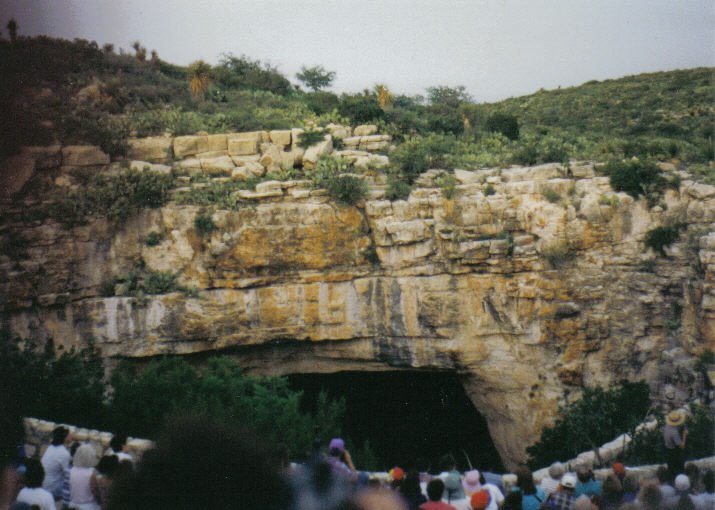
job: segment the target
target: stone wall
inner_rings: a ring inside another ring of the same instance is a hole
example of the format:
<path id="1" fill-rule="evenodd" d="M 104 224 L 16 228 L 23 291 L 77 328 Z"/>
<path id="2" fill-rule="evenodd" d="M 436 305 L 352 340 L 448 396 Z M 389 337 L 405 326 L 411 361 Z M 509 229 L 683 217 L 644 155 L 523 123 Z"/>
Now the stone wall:
<path id="1" fill-rule="evenodd" d="M 699 398 L 703 384 L 692 365 L 705 348 L 715 349 L 715 188 L 691 181 L 685 173 L 679 189 L 665 191 L 664 206 L 653 207 L 611 189 L 607 178 L 597 176 L 591 163 L 572 162 L 569 169 L 557 164 L 455 173 L 458 183 L 454 197 L 448 199 L 435 181 L 437 170 L 423 174 L 407 200 L 388 202 L 379 177 L 372 180 L 369 199 L 353 207 L 340 206 L 302 181 L 267 181 L 240 196 L 248 205 L 237 210 L 213 210 L 212 217 L 216 230 L 206 237 L 195 233 L 194 218 L 206 208 L 171 203 L 159 210 L 146 210 L 118 227 L 101 219 L 69 231 L 52 222 L 36 222 L 25 215 L 32 202 L 7 200 L 2 236 L 21 235 L 25 245 L 23 257 L 0 256 L 0 308 L 4 322 L 21 338 L 52 339 L 65 347 L 80 346 L 92 337 L 108 360 L 215 351 L 232 352 L 249 373 L 278 374 L 348 370 L 451 370 L 458 373 L 469 396 L 486 419 L 497 448 L 508 466 L 524 458 L 524 449 L 552 419 L 559 405 L 578 396 L 582 385 L 606 385 L 622 378 L 645 379 L 666 407 Z M 265 170 L 271 165 L 266 157 L 278 144 L 282 154 L 294 152 L 295 131 L 213 135 L 133 142 L 133 157 L 159 171 L 224 168 L 216 179 L 242 178 L 253 162 Z M 197 292 L 144 296 L 100 297 L 102 282 L 130 270 L 140 258 L 152 269 L 179 272 L 181 284 Z M 57 185 L 75 186 L 63 170 L 68 162 L 90 168 L 104 160 L 95 151 L 64 148 L 59 169 L 55 152 L 34 149 L 35 168 L 45 166 Z M 644 236 L 653 227 L 683 223 L 680 239 L 661 256 L 644 247 Z M 373 130 L 341 127 L 345 145 L 368 148 L 389 141 L 367 139 Z M 184 157 L 178 161 L 162 160 L 160 146 Z M 375 165 L 386 156 L 353 154 L 355 165 L 363 157 Z M 159 245 L 146 245 L 148 232 L 162 232 Z M 331 151 L 331 136 L 317 145 Z M 114 164 L 96 167 L 109 172 Z"/>

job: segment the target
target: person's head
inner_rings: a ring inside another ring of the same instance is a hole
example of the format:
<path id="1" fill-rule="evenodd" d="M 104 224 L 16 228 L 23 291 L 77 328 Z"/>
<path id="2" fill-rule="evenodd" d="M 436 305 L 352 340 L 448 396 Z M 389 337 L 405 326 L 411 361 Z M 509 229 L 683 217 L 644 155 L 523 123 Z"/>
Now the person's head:
<path id="1" fill-rule="evenodd" d="M 77 450 L 73 457 L 73 466 L 79 468 L 88 468 L 96 466 L 98 461 L 97 454 L 93 446 L 89 444 L 85 443 L 80 446 Z"/>
<path id="2" fill-rule="evenodd" d="M 583 494 L 574 500 L 573 510 L 591 510 L 591 501 L 589 497 Z"/>
<path id="3" fill-rule="evenodd" d="M 707 470 L 703 476 L 703 481 L 706 492 L 711 494 L 715 492 L 715 472 L 712 470 Z"/>
<path id="4" fill-rule="evenodd" d="M 656 475 L 658 480 L 661 485 L 668 484 L 672 482 L 669 469 L 665 466 L 661 466 L 656 470 Z"/>
<path id="5" fill-rule="evenodd" d="M 25 464 L 26 468 L 25 475 L 25 485 L 29 488 L 34 488 L 41 487 L 45 476 L 45 472 L 43 467 L 39 460 L 32 458 L 26 460 Z"/>
<path id="6" fill-rule="evenodd" d="M 117 470 L 119 465 L 119 461 L 117 455 L 104 455 L 99 461 L 96 467 L 97 471 L 101 474 L 110 478 L 114 476 Z"/>
<path id="7" fill-rule="evenodd" d="M 621 482 L 615 474 L 611 474 L 603 481 L 602 488 L 602 497 L 604 501 L 612 501 L 621 499 L 623 491 Z"/>
<path id="8" fill-rule="evenodd" d="M 441 471 L 450 471 L 455 469 L 456 463 L 454 457 L 450 454 L 445 454 L 440 457 L 439 466 Z"/>
<path id="9" fill-rule="evenodd" d="M 689 478 L 691 482 L 691 486 L 694 486 L 698 484 L 700 480 L 700 471 L 696 464 L 691 462 L 687 462 L 684 466 L 684 472 Z"/>
<path id="10" fill-rule="evenodd" d="M 576 477 L 572 473 L 564 474 L 560 482 L 561 489 L 565 491 L 570 492 L 574 491 L 576 486 Z"/>
<path id="11" fill-rule="evenodd" d="M 51 444 L 55 446 L 63 445 L 69 436 L 69 430 L 63 426 L 59 426 L 53 429 L 52 435 L 52 439 Z"/>
<path id="12" fill-rule="evenodd" d="M 652 483 L 645 483 L 640 490 L 638 498 L 645 510 L 657 510 L 660 508 L 662 499 L 662 494 L 659 487 Z"/>
<path id="13" fill-rule="evenodd" d="M 587 483 L 593 477 L 593 473 L 590 467 L 584 464 L 580 465 L 576 468 L 576 473 L 578 480 L 582 483 Z"/>
<path id="14" fill-rule="evenodd" d="M 690 480 L 688 476 L 684 474 L 680 474 L 676 476 L 674 485 L 676 490 L 679 491 L 685 492 L 689 490 L 691 486 Z"/>
<path id="15" fill-rule="evenodd" d="M 683 494 L 678 500 L 675 510 L 695 510 L 695 505 L 689 494 Z"/>
<path id="16" fill-rule="evenodd" d="M 341 509 L 358 510 L 407 510 L 406 504 L 392 491 L 382 488 L 369 488 L 371 489 L 359 491 L 355 496 L 352 501 L 347 504 L 340 507 Z"/>
<path id="17" fill-rule="evenodd" d="M 480 490 L 481 486 L 480 477 L 481 479 L 481 474 L 478 470 L 475 469 L 468 471 L 464 474 L 463 487 L 466 493 L 470 494 Z"/>
<path id="18" fill-rule="evenodd" d="M 73 458 L 75 454 L 81 445 L 80 443 L 75 441 L 76 442 L 72 442 L 69 448 L 70 456 Z"/>
<path id="19" fill-rule="evenodd" d="M 440 501 L 442 497 L 444 490 L 444 483 L 440 478 L 435 478 L 428 483 L 427 488 L 427 496 L 430 501 Z"/>
<path id="20" fill-rule="evenodd" d="M 626 473 L 626 469 L 624 464 L 620 462 L 615 462 L 612 466 L 612 470 L 615 475 L 622 479 L 625 477 Z"/>
<path id="21" fill-rule="evenodd" d="M 490 501 L 490 493 L 486 490 L 482 489 L 472 494 L 470 499 L 470 503 L 472 510 L 484 510 L 489 505 Z"/>
<path id="22" fill-rule="evenodd" d="M 549 476 L 553 479 L 558 480 L 562 477 L 565 472 L 565 468 L 563 464 L 559 462 L 554 462 L 548 469 Z"/>
<path id="23" fill-rule="evenodd" d="M 110 441 L 110 446 L 113 451 L 117 453 L 123 452 L 126 446 L 127 439 L 127 435 L 123 433 L 119 433 L 114 435 Z"/>
<path id="24" fill-rule="evenodd" d="M 407 472 L 403 481 L 399 489 L 401 493 L 407 498 L 418 497 L 421 492 L 419 472 L 415 470 L 412 470 Z"/>
<path id="25" fill-rule="evenodd" d="M 505 497 L 503 505 L 502 510 L 522 510 L 522 502 L 523 496 L 520 491 L 509 491 Z"/>
<path id="26" fill-rule="evenodd" d="M 258 439 L 252 435 L 232 427 L 217 424 L 207 418 L 192 417 L 172 421 L 157 441 L 155 449 L 144 454 L 140 467 L 133 476 L 116 479 L 109 509 L 114 510 L 144 510 L 155 509 L 194 510 L 198 501 L 203 508 L 232 508 L 239 502 L 243 510 L 275 510 L 290 507 L 292 503 L 288 486 Z"/>
<path id="27" fill-rule="evenodd" d="M 517 478 L 516 485 L 527 495 L 536 493 L 536 490 L 534 482 L 533 475 L 531 471 L 528 467 L 522 465 L 518 467 L 515 471 Z"/>
<path id="28" fill-rule="evenodd" d="M 639 479 L 638 475 L 634 472 L 630 471 L 625 476 L 622 483 L 623 487 L 623 491 L 626 493 L 632 493 L 638 491 L 639 487 Z"/>

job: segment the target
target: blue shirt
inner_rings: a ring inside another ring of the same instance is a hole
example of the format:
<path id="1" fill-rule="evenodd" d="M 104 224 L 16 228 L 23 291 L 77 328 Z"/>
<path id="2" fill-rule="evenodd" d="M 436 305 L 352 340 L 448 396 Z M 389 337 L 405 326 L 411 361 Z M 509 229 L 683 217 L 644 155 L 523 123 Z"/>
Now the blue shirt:
<path id="1" fill-rule="evenodd" d="M 589 498 L 595 496 L 600 496 L 602 492 L 602 482 L 592 479 L 585 483 L 577 482 L 576 487 L 574 493 L 574 497 L 577 498 L 582 495 L 588 496 Z"/>

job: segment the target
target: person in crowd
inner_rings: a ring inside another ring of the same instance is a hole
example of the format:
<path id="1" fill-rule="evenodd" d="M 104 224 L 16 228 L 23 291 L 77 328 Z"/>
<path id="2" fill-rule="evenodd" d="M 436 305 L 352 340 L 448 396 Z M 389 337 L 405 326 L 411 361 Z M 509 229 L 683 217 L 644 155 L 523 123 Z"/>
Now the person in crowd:
<path id="1" fill-rule="evenodd" d="M 519 490 L 522 494 L 522 510 L 537 510 L 541 505 L 545 499 L 543 490 L 539 487 L 535 486 L 533 475 L 530 469 L 525 466 L 519 466 L 515 471 L 517 479 L 516 486 L 513 490 Z"/>
<path id="2" fill-rule="evenodd" d="M 636 499 L 638 495 L 639 489 L 639 478 L 636 472 L 629 471 L 624 478 L 622 484 L 623 492 L 623 496 L 622 503 L 633 503 Z"/>
<path id="3" fill-rule="evenodd" d="M 407 472 L 403 482 L 400 486 L 399 489 L 400 494 L 407 504 L 409 510 L 416 510 L 428 500 L 422 492 L 420 484 L 420 477 L 419 472 L 415 470 L 412 470 Z"/>
<path id="4" fill-rule="evenodd" d="M 679 473 L 683 473 L 684 469 L 684 449 L 687 441 L 688 431 L 685 425 L 686 416 L 682 410 L 673 410 L 666 415 L 666 422 L 662 432 L 666 455 L 666 462 L 672 479 Z"/>
<path id="5" fill-rule="evenodd" d="M 562 476 L 561 481 L 556 491 L 546 498 L 540 507 L 543 510 L 573 510 L 575 500 L 574 493 L 577 481 L 575 475 L 568 473 Z"/>
<path id="6" fill-rule="evenodd" d="M 45 476 L 43 484 L 43 488 L 51 493 L 56 500 L 61 500 L 62 494 L 63 482 L 65 474 L 70 468 L 71 455 L 65 444 L 71 444 L 71 436 L 68 429 L 59 425 L 53 430 L 51 443 L 46 450 L 41 458 L 41 462 L 45 472 Z"/>
<path id="7" fill-rule="evenodd" d="M 619 461 L 617 461 L 612 464 L 612 471 L 617 478 L 622 485 L 627 473 L 625 465 Z"/>
<path id="8" fill-rule="evenodd" d="M 639 492 L 637 500 L 639 505 L 642 510 L 662 510 L 661 508 L 663 497 L 659 487 L 656 483 L 648 482 L 650 483 L 644 483 Z"/>
<path id="9" fill-rule="evenodd" d="M 683 474 L 676 475 L 674 486 L 675 486 L 675 495 L 664 501 L 663 506 L 665 510 L 694 510 L 695 506 L 690 494 L 690 481 L 687 475 Z"/>
<path id="10" fill-rule="evenodd" d="M 419 509 L 424 510 L 456 510 L 455 507 L 442 501 L 442 496 L 445 490 L 444 482 L 439 478 L 435 478 L 428 483 L 427 488 L 427 493 L 428 501 L 420 505 Z"/>
<path id="11" fill-rule="evenodd" d="M 576 473 L 577 479 L 576 488 L 574 493 L 574 497 L 577 498 L 582 495 L 586 495 L 590 498 L 601 494 L 602 486 L 601 482 L 595 479 L 593 471 L 588 465 L 583 464 L 576 467 Z"/>
<path id="12" fill-rule="evenodd" d="M 621 505 L 623 497 L 623 491 L 621 481 L 615 473 L 612 473 L 603 481 L 600 502 L 600 510 L 615 510 Z"/>
<path id="13" fill-rule="evenodd" d="M 697 510 L 711 510 L 715 509 L 715 473 L 711 470 L 707 470 L 703 476 L 703 491 L 696 496 L 692 496 L 691 498 Z"/>
<path id="14" fill-rule="evenodd" d="M 487 490 L 490 495 L 490 501 L 488 506 L 486 510 L 496 510 L 504 503 L 505 499 L 504 495 L 500 487 L 489 481 L 485 478 L 484 473 L 480 472 L 479 477 L 481 488 Z"/>
<path id="15" fill-rule="evenodd" d="M 340 438 L 334 438 L 330 441 L 328 454 L 326 461 L 330 466 L 335 474 L 353 482 L 356 483 L 358 479 L 358 474 L 355 468 L 350 454 L 345 448 L 344 440 Z"/>
<path id="16" fill-rule="evenodd" d="M 70 473 L 72 465 L 72 460 L 70 462 L 70 470 L 64 471 L 61 495 L 61 500 L 63 508 L 65 508 L 69 506 L 71 500 L 70 485 Z M 69 448 L 70 456 L 73 460 L 75 454 L 77 450 L 80 446 L 80 442 L 74 441 Z"/>
<path id="17" fill-rule="evenodd" d="M 503 510 L 522 510 L 522 498 L 523 500 L 522 492 L 518 490 L 509 491 L 503 501 Z"/>
<path id="18" fill-rule="evenodd" d="M 27 459 L 26 463 L 25 480 L 25 487 L 21 489 L 16 498 L 16 503 L 35 506 L 40 510 L 56 510 L 55 498 L 50 492 L 42 488 L 45 472 L 42 463 L 34 459 Z"/>
<path id="19" fill-rule="evenodd" d="M 442 499 L 451 504 L 455 504 L 455 502 L 463 500 L 464 505 L 468 504 L 462 484 L 461 476 L 459 472 L 456 468 L 456 463 L 454 457 L 450 454 L 445 454 L 440 459 L 440 467 L 441 471 L 438 477 L 444 482 L 445 490 Z"/>
<path id="20" fill-rule="evenodd" d="M 340 510 L 346 510 L 350 509 L 361 510 L 407 510 L 405 504 L 394 491 L 379 487 L 375 488 L 372 487 L 365 490 L 359 491 L 346 505 L 342 506 Z"/>
<path id="21" fill-rule="evenodd" d="M 464 477 L 462 483 L 465 494 L 468 498 L 474 493 L 482 490 L 481 478 L 479 470 L 473 469 L 464 473 Z"/>
<path id="22" fill-rule="evenodd" d="M 670 472 L 667 466 L 661 466 L 656 470 L 656 475 L 663 500 L 670 498 L 675 495 L 675 490 L 672 484 L 673 479 L 670 475 Z"/>
<path id="23" fill-rule="evenodd" d="M 126 460 L 133 462 L 133 458 L 128 452 L 127 435 L 123 433 L 119 433 L 114 435 L 110 441 L 110 447 L 106 450 L 104 455 L 116 455 L 119 461 Z"/>
<path id="24" fill-rule="evenodd" d="M 488 491 L 484 489 L 480 489 L 470 495 L 470 506 L 471 510 L 485 510 L 489 506 L 490 500 L 490 495 Z"/>
<path id="25" fill-rule="evenodd" d="M 591 498 L 585 495 L 582 495 L 574 499 L 574 503 L 573 510 L 593 510 L 594 506 L 592 503 Z"/>
<path id="26" fill-rule="evenodd" d="M 82 444 L 77 450 L 73 458 L 73 464 L 70 470 L 70 502 L 69 506 L 78 510 L 101 510 L 98 501 L 96 487 L 96 473 L 94 468 L 98 461 L 97 454 L 93 446 L 89 444 Z"/>
<path id="27" fill-rule="evenodd" d="M 117 455 L 104 455 L 99 461 L 96 467 L 97 472 L 92 489 L 101 508 L 104 510 L 108 507 L 109 501 L 109 492 L 112 486 L 119 464 Z"/>
<path id="28" fill-rule="evenodd" d="M 548 470 L 548 475 L 542 479 L 540 485 L 544 493 L 544 496 L 548 498 L 550 494 L 556 491 L 565 472 L 565 468 L 563 464 L 559 462 L 553 462 Z"/>
<path id="29" fill-rule="evenodd" d="M 140 468 L 130 476 L 115 480 L 108 510 L 180 510 L 240 508 L 244 510 L 281 510 L 294 507 L 288 483 L 277 470 L 275 464 L 262 447 L 260 441 L 252 435 L 234 428 L 215 424 L 210 419 L 193 417 L 174 420 L 156 442 L 156 448 L 144 454 Z M 327 472 L 330 478 L 330 468 L 326 466 Z"/>
<path id="30" fill-rule="evenodd" d="M 397 491 L 403 482 L 405 474 L 403 469 L 397 466 L 392 468 L 389 472 L 390 482 L 390 488 Z"/>
<path id="31" fill-rule="evenodd" d="M 700 471 L 696 464 L 692 462 L 686 462 L 684 468 L 684 474 L 687 475 L 690 481 L 690 490 L 691 494 L 696 495 L 702 492 L 704 488 L 702 483 Z"/>

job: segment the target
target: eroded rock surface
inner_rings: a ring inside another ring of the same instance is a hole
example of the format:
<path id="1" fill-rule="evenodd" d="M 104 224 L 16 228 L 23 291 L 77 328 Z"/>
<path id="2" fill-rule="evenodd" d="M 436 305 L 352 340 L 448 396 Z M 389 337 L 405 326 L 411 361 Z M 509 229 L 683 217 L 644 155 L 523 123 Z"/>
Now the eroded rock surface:
<path id="1" fill-rule="evenodd" d="M 117 228 L 102 220 L 68 231 L 53 223 L 23 220 L 26 204 L 10 203 L 3 239 L 20 239 L 18 250 L 0 256 L 0 305 L 5 323 L 22 338 L 52 338 L 69 347 L 94 338 L 106 358 L 140 358 L 169 353 L 192 353 L 217 350 L 234 353 L 249 372 L 265 374 L 351 370 L 434 369 L 458 371 L 470 396 L 488 422 L 496 446 L 509 467 L 524 458 L 524 449 L 552 419 L 559 404 L 577 395 L 582 385 L 608 384 L 623 378 L 644 378 L 656 389 L 662 387 L 661 354 L 676 349 L 692 358 L 715 343 L 715 188 L 687 181 L 665 195 L 666 208 L 653 208 L 624 194 L 613 193 L 606 178 L 594 176 L 592 165 L 577 165 L 569 178 L 559 165 L 456 173 L 459 183 L 451 200 L 437 187 L 418 188 L 404 201 L 369 200 L 358 207 L 339 207 L 322 194 L 295 183 L 266 182 L 249 195 L 254 204 L 235 211 L 213 211 L 214 231 L 203 238 L 195 230 L 194 218 L 205 209 L 170 204 L 162 209 L 144 212 Z M 152 269 L 179 272 L 181 284 L 195 292 L 136 297 L 101 297 L 102 283 L 131 269 L 140 258 Z M 198 158 L 212 144 L 234 156 L 262 143 L 263 133 L 251 138 L 186 137 L 174 140 L 173 151 Z M 657 226 L 684 223 L 679 241 L 659 255 L 644 247 L 645 232 Z M 288 131 L 265 134 L 272 142 L 287 147 L 296 138 Z M 165 148 L 160 144 L 136 150 L 149 162 Z M 148 232 L 161 232 L 161 241 L 153 247 L 145 243 Z M 428 187 L 432 174 L 426 173 L 421 182 Z"/>

